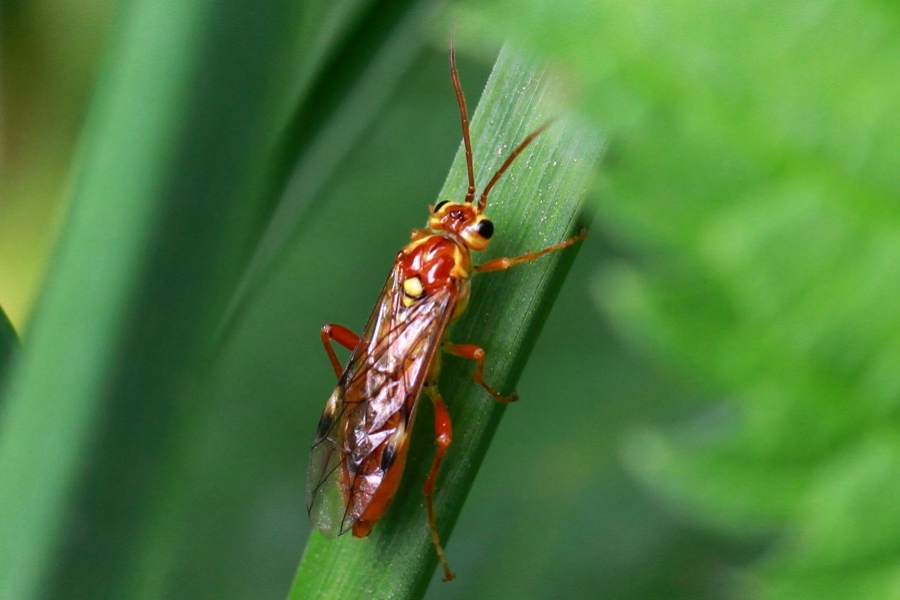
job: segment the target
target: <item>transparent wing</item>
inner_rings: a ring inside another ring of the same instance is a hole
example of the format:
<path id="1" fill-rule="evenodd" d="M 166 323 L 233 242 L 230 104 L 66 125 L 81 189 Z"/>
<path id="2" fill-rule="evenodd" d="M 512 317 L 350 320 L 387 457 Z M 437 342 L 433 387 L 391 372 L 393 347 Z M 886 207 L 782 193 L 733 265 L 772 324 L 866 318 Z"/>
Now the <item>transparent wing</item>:
<path id="1" fill-rule="evenodd" d="M 454 308 L 456 296 L 455 288 L 446 288 L 407 307 L 402 304 L 403 296 L 399 283 L 399 269 L 396 264 L 383 288 L 382 293 L 345 370 L 325 407 L 312 448 L 307 475 L 307 507 L 311 521 L 326 536 L 335 537 L 348 531 L 365 513 L 391 467 L 402 469 L 402 460 L 398 466 L 392 463 L 399 447 L 408 443 L 409 428 L 422 387 Z"/>

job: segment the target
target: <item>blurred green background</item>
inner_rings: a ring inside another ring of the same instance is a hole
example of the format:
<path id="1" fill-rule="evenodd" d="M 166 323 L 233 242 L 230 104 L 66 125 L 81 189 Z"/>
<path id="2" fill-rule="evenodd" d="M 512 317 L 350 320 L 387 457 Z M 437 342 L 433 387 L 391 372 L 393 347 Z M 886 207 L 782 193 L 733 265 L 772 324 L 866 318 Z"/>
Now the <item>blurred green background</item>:
<path id="1" fill-rule="evenodd" d="M 333 379 L 317 333 L 326 321 L 361 328 L 395 253 L 438 192 L 459 144 L 459 125 L 446 67 L 446 34 L 453 21 L 464 88 L 473 108 L 501 43 L 508 39 L 551 62 L 566 81 L 559 94 L 606 135 L 609 147 L 586 200 L 594 223 L 518 386 L 522 401 L 508 409 L 446 549 L 459 579 L 430 587 L 428 598 L 900 598 L 900 340 L 896 294 L 900 286 L 900 78 L 900 16 L 890 3 L 783 2 L 483 2 L 242 2 L 126 0 L 115 2 L 6 2 L 0 8 L 2 151 L 0 166 L 0 304 L 23 338 L 21 351 L 0 322 L 0 597 L 147 598 L 277 598 L 286 595 L 309 531 L 302 500 L 309 441 Z M 225 331 L 220 316 L 237 307 Z"/>

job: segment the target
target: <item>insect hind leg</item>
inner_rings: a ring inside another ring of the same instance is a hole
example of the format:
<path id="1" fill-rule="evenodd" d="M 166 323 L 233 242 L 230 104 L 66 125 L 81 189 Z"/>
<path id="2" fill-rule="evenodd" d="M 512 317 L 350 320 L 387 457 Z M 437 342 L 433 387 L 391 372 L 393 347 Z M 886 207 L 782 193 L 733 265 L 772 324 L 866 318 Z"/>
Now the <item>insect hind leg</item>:
<path id="1" fill-rule="evenodd" d="M 444 570 L 444 581 L 450 581 L 456 577 L 450 569 L 442 546 L 437 528 L 433 504 L 433 494 L 438 471 L 444 456 L 452 440 L 452 423 L 448 412 L 435 384 L 428 383 L 424 386 L 424 390 L 433 401 L 435 413 L 435 435 L 436 451 L 428 477 L 423 486 L 423 490 L 426 500 L 426 504 L 429 526 L 433 543 L 438 557 Z"/>
<path id="2" fill-rule="evenodd" d="M 503 395 L 498 392 L 487 383 L 484 378 L 484 369 L 485 351 L 478 346 L 469 344 L 458 344 L 446 343 L 442 346 L 444 351 L 455 356 L 472 360 L 476 363 L 476 370 L 471 376 L 474 381 L 483 388 L 496 400 L 502 403 L 509 403 L 518 400 L 519 396 L 517 392 L 513 391 L 511 395 L 507 396 Z"/>
<path id="3" fill-rule="evenodd" d="M 360 337 L 347 328 L 336 324 L 327 324 L 321 328 L 321 338 L 326 352 L 329 358 L 337 377 L 341 377 L 343 369 L 333 347 L 333 341 L 337 343 L 351 351 L 353 351 L 357 345 Z"/>

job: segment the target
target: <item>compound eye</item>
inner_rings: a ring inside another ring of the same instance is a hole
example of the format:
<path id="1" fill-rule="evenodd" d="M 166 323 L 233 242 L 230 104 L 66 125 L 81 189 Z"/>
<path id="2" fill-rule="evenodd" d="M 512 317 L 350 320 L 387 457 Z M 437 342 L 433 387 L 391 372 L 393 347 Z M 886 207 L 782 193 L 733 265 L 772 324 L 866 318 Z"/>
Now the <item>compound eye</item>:
<path id="1" fill-rule="evenodd" d="M 435 213 L 439 212 L 441 208 L 449 202 L 448 200 L 444 200 L 439 202 L 434 206 L 433 212 Z"/>
<path id="2" fill-rule="evenodd" d="M 494 232 L 494 227 L 492 222 L 488 219 L 484 219 L 479 221 L 476 227 L 479 235 L 486 240 L 491 238 Z"/>

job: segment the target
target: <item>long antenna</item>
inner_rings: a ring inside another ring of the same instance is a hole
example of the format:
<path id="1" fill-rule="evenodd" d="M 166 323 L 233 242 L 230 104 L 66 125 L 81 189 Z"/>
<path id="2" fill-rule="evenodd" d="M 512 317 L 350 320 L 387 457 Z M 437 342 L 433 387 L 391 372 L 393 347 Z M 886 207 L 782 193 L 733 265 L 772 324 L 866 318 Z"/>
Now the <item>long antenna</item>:
<path id="1" fill-rule="evenodd" d="M 449 58 L 451 78 L 457 98 L 460 113 L 467 168 L 468 180 L 468 188 L 465 200 L 466 203 L 470 203 L 474 200 L 475 192 L 475 179 L 474 175 L 472 145 L 470 137 L 468 113 L 464 96 L 460 83 L 456 66 L 455 55 L 455 51 L 453 43 L 453 37 L 451 32 Z"/>
<path id="2" fill-rule="evenodd" d="M 522 151 L 552 122 L 552 120 L 545 123 L 526 137 L 512 153 L 508 157 L 485 187 L 479 199 L 477 207 L 479 213 L 485 210 L 487 202 L 488 194 L 494 185 Z"/>

